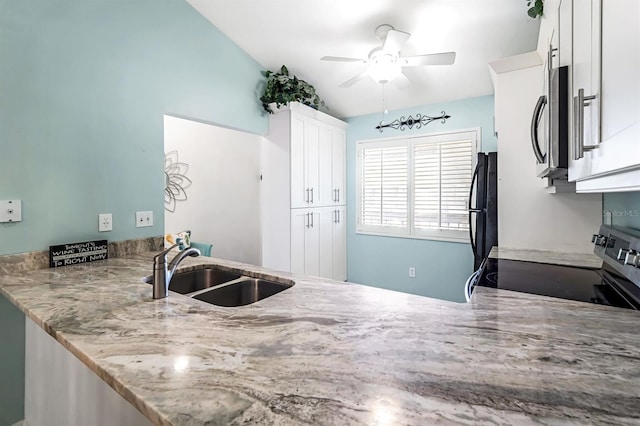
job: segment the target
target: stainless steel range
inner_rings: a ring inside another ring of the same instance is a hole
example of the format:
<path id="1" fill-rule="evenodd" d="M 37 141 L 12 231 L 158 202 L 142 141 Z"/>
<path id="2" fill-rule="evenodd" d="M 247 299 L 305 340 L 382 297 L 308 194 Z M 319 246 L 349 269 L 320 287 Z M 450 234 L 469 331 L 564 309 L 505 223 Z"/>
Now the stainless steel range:
<path id="1" fill-rule="evenodd" d="M 515 291 L 631 309 L 640 309 L 640 230 L 602 225 L 598 234 L 593 235 L 594 251 L 603 261 L 603 268 L 595 269 L 502 259 L 487 258 L 474 285 Z"/>

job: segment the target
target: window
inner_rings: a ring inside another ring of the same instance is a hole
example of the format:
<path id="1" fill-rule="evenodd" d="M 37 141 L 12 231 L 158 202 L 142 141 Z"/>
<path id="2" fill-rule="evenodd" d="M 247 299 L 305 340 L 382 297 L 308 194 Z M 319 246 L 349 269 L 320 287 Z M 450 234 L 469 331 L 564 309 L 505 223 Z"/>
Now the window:
<path id="1" fill-rule="evenodd" d="M 479 135 L 478 130 L 407 138 L 357 142 L 357 232 L 362 233 L 468 242 L 468 220 L 467 205 Z"/>

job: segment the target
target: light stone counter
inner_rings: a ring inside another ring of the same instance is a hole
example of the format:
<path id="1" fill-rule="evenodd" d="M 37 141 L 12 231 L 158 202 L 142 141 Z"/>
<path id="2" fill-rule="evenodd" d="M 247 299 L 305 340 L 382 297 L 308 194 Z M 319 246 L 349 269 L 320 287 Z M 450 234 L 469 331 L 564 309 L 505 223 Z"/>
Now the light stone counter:
<path id="1" fill-rule="evenodd" d="M 574 253 L 558 252 L 534 250 L 514 249 L 494 246 L 488 257 L 493 258 L 533 262 L 589 268 L 598 268 L 602 267 L 602 259 L 593 253 Z"/>
<path id="2" fill-rule="evenodd" d="M 358 285 L 280 274 L 297 282 L 292 288 L 252 305 L 234 308 L 217 307 L 173 293 L 165 300 L 152 300 L 151 287 L 140 280 L 151 271 L 151 253 L 85 265 L 0 275 L 0 291 L 154 423 L 182 425 L 227 424 L 421 425 L 434 424 L 640 424 L 640 314 L 632 311 L 487 288 L 477 288 L 470 304 L 459 304 Z M 190 266 L 208 262 L 269 275 L 270 271 L 231 262 L 200 257 L 186 260 Z"/>

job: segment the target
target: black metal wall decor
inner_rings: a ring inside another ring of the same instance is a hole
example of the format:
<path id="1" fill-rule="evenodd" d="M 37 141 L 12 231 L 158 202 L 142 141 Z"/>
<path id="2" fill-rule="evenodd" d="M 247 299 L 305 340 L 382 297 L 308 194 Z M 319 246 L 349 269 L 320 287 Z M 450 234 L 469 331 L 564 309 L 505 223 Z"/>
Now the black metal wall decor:
<path id="1" fill-rule="evenodd" d="M 411 130 L 414 126 L 417 130 L 418 129 L 434 121 L 439 120 L 443 123 L 452 116 L 449 116 L 443 110 L 440 116 L 433 117 L 425 115 L 418 113 L 415 118 L 410 115 L 407 119 L 404 115 L 388 124 L 384 124 L 382 120 L 376 128 L 382 133 L 384 128 L 388 128 L 399 129 L 403 132 L 407 127 Z"/>

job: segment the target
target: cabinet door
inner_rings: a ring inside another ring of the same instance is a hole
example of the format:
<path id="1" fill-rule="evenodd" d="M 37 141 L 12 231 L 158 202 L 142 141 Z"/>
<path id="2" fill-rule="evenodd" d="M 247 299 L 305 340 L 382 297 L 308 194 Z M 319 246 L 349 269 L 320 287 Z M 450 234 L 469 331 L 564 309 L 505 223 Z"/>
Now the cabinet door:
<path id="1" fill-rule="evenodd" d="M 574 123 L 581 115 L 583 119 L 583 128 L 575 130 L 572 145 L 573 149 L 570 153 L 573 159 L 576 147 L 579 143 L 578 136 L 582 132 L 582 145 L 588 147 L 596 146 L 600 141 L 600 52 L 600 26 L 601 0 L 573 0 L 572 86 L 573 100 L 577 98 L 581 90 L 585 97 L 594 97 L 594 99 L 585 102 L 583 107 L 576 102 L 571 102 L 573 113 Z M 569 171 L 569 179 L 573 180 L 581 178 L 591 173 L 591 152 L 586 152 L 584 158 L 579 160 L 573 160 Z"/>
<path id="2" fill-rule="evenodd" d="M 633 176 L 628 173 L 640 170 L 640 151 L 637 144 L 640 139 L 640 59 L 640 2 L 633 0 L 600 1 L 593 0 L 591 25 L 592 65 L 596 70 L 591 74 L 597 76 L 600 86 L 595 98 L 585 109 L 585 144 L 598 142 L 597 148 L 585 153 L 584 163 L 576 187 L 576 191 L 599 192 L 630 190 L 638 190 L 637 174 Z M 574 28 L 581 10 L 576 8 L 576 4 L 581 4 L 585 0 L 574 0 Z M 581 44 L 574 29 L 574 49 Z M 592 117 L 596 108 L 599 109 L 595 128 Z M 574 80 L 574 95 L 581 86 Z M 592 120 L 591 129 L 587 128 L 589 120 Z M 574 63 L 577 58 L 574 51 Z"/>
<path id="3" fill-rule="evenodd" d="M 291 266 L 290 271 L 294 273 L 303 274 L 305 273 L 305 243 L 306 231 L 309 225 L 309 218 L 308 211 L 303 209 L 293 209 L 291 212 Z"/>
<path id="4" fill-rule="evenodd" d="M 572 0 L 560 0 L 558 8 L 558 14 L 557 35 L 558 39 L 557 44 L 558 50 L 558 66 L 571 66 L 572 60 Z"/>
<path id="5" fill-rule="evenodd" d="M 336 209 L 332 207 L 326 207 L 319 210 L 319 238 L 320 246 L 319 255 L 320 271 L 319 276 L 331 279 L 333 278 L 333 228 L 335 215 L 334 213 Z"/>
<path id="6" fill-rule="evenodd" d="M 305 229 L 304 260 L 304 274 L 308 275 L 319 276 L 320 274 L 320 235 L 321 221 L 319 212 L 315 211 L 307 211 L 309 215 L 308 218 L 308 225 Z"/>
<path id="7" fill-rule="evenodd" d="M 346 141 L 345 132 L 341 129 L 337 129 L 332 132 L 332 189 L 335 190 L 335 196 L 332 191 L 332 198 L 335 204 L 342 205 L 346 205 Z"/>
<path id="8" fill-rule="evenodd" d="M 305 185 L 309 192 L 306 205 L 312 207 L 316 205 L 320 195 L 319 192 L 320 154 L 319 150 L 320 138 L 320 129 L 319 122 L 308 118 L 306 121 L 304 152 L 305 178 Z"/>
<path id="9" fill-rule="evenodd" d="M 548 70 L 550 71 L 559 67 L 560 65 L 560 53 L 559 32 L 558 23 L 552 31 L 551 36 L 548 43 L 549 47 Z"/>
<path id="10" fill-rule="evenodd" d="M 328 206 L 333 204 L 332 162 L 332 134 L 333 132 L 331 126 L 321 122 L 319 132 L 320 136 L 319 145 L 319 176 L 317 200 L 314 200 L 314 207 L 324 206 Z"/>
<path id="11" fill-rule="evenodd" d="M 335 219 L 332 228 L 332 266 L 333 264 L 332 279 L 340 281 L 345 281 L 347 277 L 346 246 L 346 206 L 341 206 L 335 209 Z"/>
<path id="12" fill-rule="evenodd" d="M 291 208 L 307 207 L 307 190 L 305 174 L 305 147 L 306 123 L 304 117 L 291 113 L 290 157 L 291 177 Z"/>
<path id="13" fill-rule="evenodd" d="M 602 141 L 598 151 L 592 154 L 597 163 L 592 165 L 592 173 L 607 173 L 616 169 L 640 167 L 640 0 L 635 0 L 603 1 L 602 12 L 602 49 L 601 130 Z"/>

